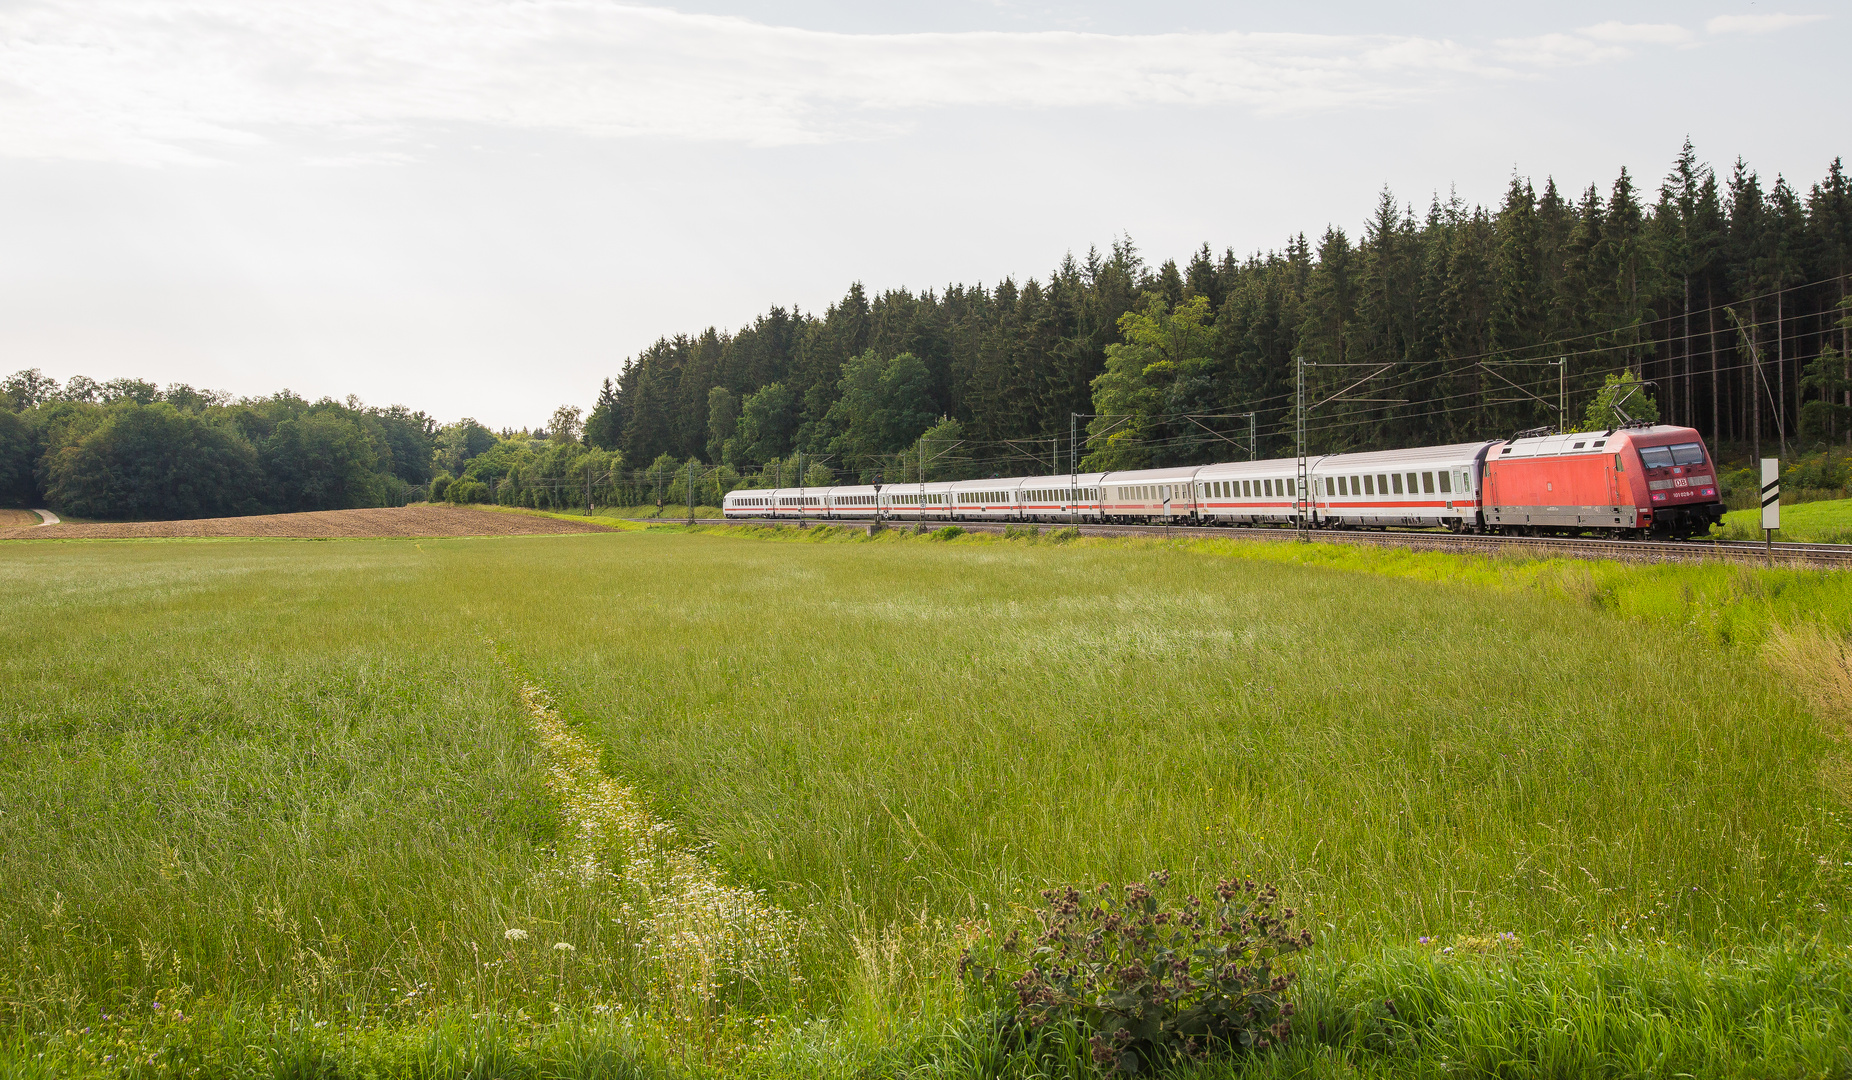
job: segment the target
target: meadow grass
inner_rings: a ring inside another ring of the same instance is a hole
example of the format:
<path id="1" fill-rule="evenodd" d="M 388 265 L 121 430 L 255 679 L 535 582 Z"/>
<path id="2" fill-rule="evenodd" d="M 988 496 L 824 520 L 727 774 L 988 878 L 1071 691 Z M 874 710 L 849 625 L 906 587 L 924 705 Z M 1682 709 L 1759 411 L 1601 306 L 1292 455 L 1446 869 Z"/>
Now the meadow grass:
<path id="1" fill-rule="evenodd" d="M 17 618 L 0 630 L 0 1044 L 0 1070 L 19 1075 L 916 1075 L 1059 1075 L 1079 1059 L 1057 1039 L 1028 1049 L 1003 1047 L 951 967 L 964 944 L 1025 922 L 1047 884 L 1131 879 L 1164 867 L 1197 884 L 1233 872 L 1277 881 L 1315 930 L 1293 1047 L 1244 1070 L 1277 1075 L 1823 1075 L 1852 1068 L 1852 936 L 1846 923 L 1851 852 L 1828 694 L 1806 709 L 1763 657 L 1792 624 L 1825 623 L 1825 647 L 1842 640 L 1852 591 L 1826 572 L 1563 563 L 1235 542 L 931 540 L 820 529 L 728 534 L 659 527 L 593 536 L 310 544 L 15 543 L 0 551 L 0 589 Z M 770 980 L 729 956 L 728 927 L 775 925 L 792 951 L 790 972 Z M 685 919 L 691 896 L 745 905 L 770 922 Z"/>
<path id="2" fill-rule="evenodd" d="M 1852 499 L 1833 499 L 1795 504 L 1784 503 L 1780 509 L 1782 528 L 1776 531 L 1774 539 L 1799 542 L 1852 543 Z M 1728 512 L 1718 527 L 1718 535 L 1728 539 L 1745 540 L 1763 540 L 1760 506 Z"/>

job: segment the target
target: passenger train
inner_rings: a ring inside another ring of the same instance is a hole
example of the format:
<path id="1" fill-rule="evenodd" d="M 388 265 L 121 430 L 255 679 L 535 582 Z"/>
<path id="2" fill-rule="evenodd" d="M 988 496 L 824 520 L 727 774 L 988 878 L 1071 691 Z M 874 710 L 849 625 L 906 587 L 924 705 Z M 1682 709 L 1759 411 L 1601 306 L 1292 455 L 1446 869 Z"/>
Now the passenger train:
<path id="1" fill-rule="evenodd" d="M 1689 427 L 1635 425 L 1602 432 L 1521 434 L 1511 439 L 1388 451 L 1308 457 L 1302 487 L 1295 458 L 1160 469 L 860 486 L 735 490 L 724 497 L 724 515 L 730 519 L 1024 522 L 1059 524 L 1128 523 L 1249 526 L 1302 524 L 1318 528 L 1440 528 L 1469 533 L 1537 534 L 1593 532 L 1616 536 L 1685 538 L 1704 534 L 1724 515 L 1716 469 L 1697 431 Z"/>

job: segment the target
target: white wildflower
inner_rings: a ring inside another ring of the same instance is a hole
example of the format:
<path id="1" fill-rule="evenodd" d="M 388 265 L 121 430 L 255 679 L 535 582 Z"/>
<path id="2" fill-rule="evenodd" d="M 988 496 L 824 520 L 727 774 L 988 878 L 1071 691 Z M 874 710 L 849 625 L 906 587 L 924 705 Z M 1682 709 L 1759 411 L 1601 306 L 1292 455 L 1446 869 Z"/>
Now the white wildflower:
<path id="1" fill-rule="evenodd" d="M 525 929 L 517 928 L 511 928 L 504 931 L 504 938 L 509 941 L 523 941 L 529 939 L 529 933 Z"/>
<path id="2" fill-rule="evenodd" d="M 547 757 L 547 785 L 559 800 L 565 826 L 550 873 L 563 881 L 589 887 L 604 883 L 621 883 L 626 894 L 617 914 L 622 921 L 640 924 L 644 944 L 673 995 L 711 1001 L 725 983 L 736 980 L 788 986 L 800 980 L 795 959 L 802 924 L 759 891 L 726 883 L 721 873 L 680 842 L 674 824 L 651 817 L 631 790 L 602 772 L 599 754 L 562 719 L 542 690 L 528 684 L 521 687 L 522 703 Z M 569 942 L 554 945 L 561 952 L 576 951 Z"/>
<path id="3" fill-rule="evenodd" d="M 576 947 L 569 942 L 561 941 L 553 945 L 553 950 L 561 952 L 568 953 L 576 951 Z"/>

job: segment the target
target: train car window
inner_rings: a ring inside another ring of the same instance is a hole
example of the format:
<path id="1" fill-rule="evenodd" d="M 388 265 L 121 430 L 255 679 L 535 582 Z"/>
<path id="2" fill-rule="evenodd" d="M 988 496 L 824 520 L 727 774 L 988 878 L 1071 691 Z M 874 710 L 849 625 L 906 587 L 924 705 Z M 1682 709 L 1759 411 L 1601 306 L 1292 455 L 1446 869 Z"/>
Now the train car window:
<path id="1" fill-rule="evenodd" d="M 1432 472 L 1422 473 L 1422 489 L 1424 494 L 1431 494 L 1435 493 L 1435 477 Z"/>
<path id="2" fill-rule="evenodd" d="M 1393 487 L 1392 489 L 1394 494 L 1403 494 L 1403 479 L 1402 474 L 1392 474 L 1392 481 Z"/>
<path id="3" fill-rule="evenodd" d="M 1650 447 L 1640 449 L 1640 455 L 1646 468 L 1658 468 L 1671 466 L 1674 462 L 1673 455 L 1668 447 Z"/>
<path id="4" fill-rule="evenodd" d="M 1440 493 L 1445 494 L 1451 493 L 1451 482 L 1452 474 L 1448 472 L 1442 472 L 1438 474 L 1439 488 Z"/>
<path id="5" fill-rule="evenodd" d="M 1384 495 L 1389 494 L 1389 484 L 1386 476 L 1379 474 L 1377 477 L 1377 491 L 1379 495 Z"/>
<path id="6" fill-rule="evenodd" d="M 1615 453 L 1614 457 L 1615 461 L 1615 467 L 1617 472 L 1624 472 L 1624 464 L 1622 455 L 1619 453 Z"/>
<path id="7" fill-rule="evenodd" d="M 1694 443 L 1672 445 L 1669 449 L 1676 465 L 1696 465 L 1705 463 L 1705 456 L 1701 444 Z"/>
<path id="8" fill-rule="evenodd" d="M 1415 494 L 1418 490 L 1418 475 L 1410 472 L 1407 476 L 1407 490 L 1409 494 Z"/>
<path id="9" fill-rule="evenodd" d="M 1367 475 L 1363 477 L 1364 483 L 1364 492 L 1369 495 L 1375 495 L 1374 478 Z M 1353 485 L 1355 479 L 1353 477 Z"/>

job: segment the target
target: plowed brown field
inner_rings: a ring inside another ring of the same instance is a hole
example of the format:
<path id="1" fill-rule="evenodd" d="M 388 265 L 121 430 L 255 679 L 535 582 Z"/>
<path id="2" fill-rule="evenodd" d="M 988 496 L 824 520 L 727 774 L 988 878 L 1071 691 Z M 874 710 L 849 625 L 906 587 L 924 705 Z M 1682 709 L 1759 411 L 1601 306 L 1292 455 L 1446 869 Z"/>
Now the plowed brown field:
<path id="1" fill-rule="evenodd" d="M 17 509 L 0 509 L 0 530 L 6 530 L 37 527 L 41 520 L 38 515 L 29 510 Z"/>
<path id="2" fill-rule="evenodd" d="M 402 538 L 527 535 L 584 533 L 610 531 L 602 526 L 523 514 L 444 507 L 408 507 L 400 508 L 365 509 L 158 522 L 67 524 L 22 528 L 0 528 L 0 539 L 101 539 L 238 537 L 323 539 L 332 538 Z"/>

